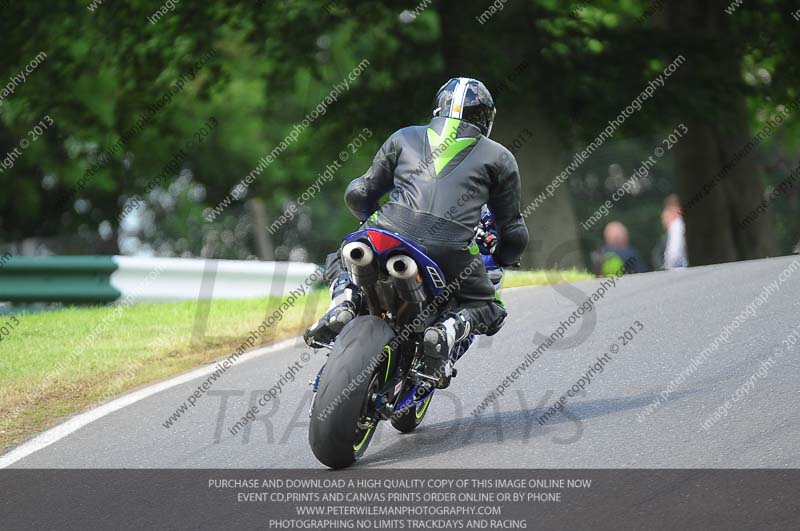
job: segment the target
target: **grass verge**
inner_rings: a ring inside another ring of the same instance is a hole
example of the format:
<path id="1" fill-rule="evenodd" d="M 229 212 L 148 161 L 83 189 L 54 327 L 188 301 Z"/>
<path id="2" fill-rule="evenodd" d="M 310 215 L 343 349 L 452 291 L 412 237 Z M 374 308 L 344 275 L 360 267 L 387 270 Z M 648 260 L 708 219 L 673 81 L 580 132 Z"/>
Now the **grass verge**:
<path id="1" fill-rule="evenodd" d="M 16 315 L 17 324 L 0 344 L 0 449 L 6 450 L 31 434 L 47 428 L 57 419 L 83 410 L 138 386 L 165 378 L 230 355 L 267 316 L 277 309 L 283 298 L 261 298 L 244 300 L 216 300 L 198 307 L 197 301 L 137 304 L 129 307 L 115 306 L 72 308 L 51 312 Z M 263 335 L 261 345 L 299 335 L 329 304 L 327 290 L 317 290 L 303 298 Z M 204 305 L 208 311 L 206 319 L 202 317 Z M 12 318 L 0 316 L 0 324 Z"/>
<path id="2" fill-rule="evenodd" d="M 507 271 L 503 280 L 502 288 L 507 288 L 554 284 L 563 282 L 570 283 L 597 278 L 595 276 L 587 272 L 574 269 L 569 270 L 547 270 Z"/>
<path id="3" fill-rule="evenodd" d="M 78 412 L 144 384 L 163 379 L 231 354 L 261 321 L 281 304 L 279 297 L 243 300 L 216 300 L 199 306 L 196 301 L 140 304 L 128 307 L 110 306 L 65 309 L 61 311 L 16 315 L 18 323 L 0 343 L 0 453 L 54 424 L 57 419 Z M 298 335 L 326 309 L 328 304 L 328 290 L 317 290 L 302 299 L 262 336 L 262 345 Z M 557 272 L 530 271 L 509 273 L 503 287 L 514 287 L 584 280 L 593 276 L 575 271 Z M 13 318 L 0 316 L 0 326 Z"/>

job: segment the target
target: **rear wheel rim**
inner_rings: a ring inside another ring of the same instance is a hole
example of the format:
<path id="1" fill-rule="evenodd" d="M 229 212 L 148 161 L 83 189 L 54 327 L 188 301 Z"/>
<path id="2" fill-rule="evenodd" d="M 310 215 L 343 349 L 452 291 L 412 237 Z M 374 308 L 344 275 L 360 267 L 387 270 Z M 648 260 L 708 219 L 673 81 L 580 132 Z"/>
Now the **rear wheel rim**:
<path id="1" fill-rule="evenodd" d="M 371 427 L 369 428 L 368 428 L 364 434 L 363 438 L 358 443 L 353 445 L 353 449 L 355 453 L 359 452 L 364 445 L 368 440 L 372 432 L 373 428 Z"/>
<path id="2" fill-rule="evenodd" d="M 379 374 L 376 372 L 370 382 L 364 401 L 361 414 L 356 426 L 353 447 L 353 451 L 356 456 L 360 455 L 365 451 L 369 441 L 374 433 L 375 427 L 374 420 L 372 420 L 374 416 L 374 408 L 372 402 L 372 397 L 379 389 Z M 366 428 L 359 428 L 358 424 L 363 423 L 366 418 L 369 422 L 370 426 Z"/>

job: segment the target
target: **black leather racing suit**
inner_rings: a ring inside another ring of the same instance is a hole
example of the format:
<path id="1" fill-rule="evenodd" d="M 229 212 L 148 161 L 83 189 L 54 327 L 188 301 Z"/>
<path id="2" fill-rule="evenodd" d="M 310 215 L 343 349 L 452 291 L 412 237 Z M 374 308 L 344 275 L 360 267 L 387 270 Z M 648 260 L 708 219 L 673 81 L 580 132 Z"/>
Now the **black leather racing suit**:
<path id="1" fill-rule="evenodd" d="M 528 231 L 520 212 L 520 179 L 517 164 L 512 154 L 502 145 L 482 135 L 477 127 L 467 122 L 445 117 L 435 117 L 428 126 L 412 126 L 401 129 L 390 136 L 378 152 L 369 170 L 348 185 L 344 199 L 353 213 L 368 227 L 380 228 L 401 234 L 418 242 L 430 257 L 442 267 L 448 282 L 452 281 L 473 262 L 473 272 L 460 281 L 460 289 L 455 295 L 459 307 L 468 310 L 474 331 L 491 335 L 500 329 L 506 313 L 489 280 L 482 262 L 475 267 L 475 261 L 481 261 L 473 242 L 474 230 L 480 220 L 482 205 L 487 204 L 495 218 L 499 242 L 493 258 L 499 266 L 509 266 L 518 262 L 528 242 Z M 330 257 L 331 273 L 341 268 L 336 258 Z M 379 199 L 390 192 L 389 201 L 379 207 Z"/>

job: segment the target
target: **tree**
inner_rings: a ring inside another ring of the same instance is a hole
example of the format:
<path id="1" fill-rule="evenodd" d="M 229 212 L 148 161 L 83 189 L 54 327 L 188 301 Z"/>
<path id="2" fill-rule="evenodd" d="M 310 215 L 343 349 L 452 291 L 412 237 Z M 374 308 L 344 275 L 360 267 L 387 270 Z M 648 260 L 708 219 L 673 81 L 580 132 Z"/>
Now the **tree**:
<path id="1" fill-rule="evenodd" d="M 277 259 L 305 254 L 318 261 L 356 224 L 339 199 L 347 182 L 365 169 L 383 139 L 403 125 L 428 122 L 433 91 L 452 75 L 469 75 L 483 80 L 495 95 L 499 109 L 494 137 L 515 151 L 523 178 L 523 208 L 529 207 L 592 139 L 679 53 L 688 59 L 678 72 L 606 141 L 632 160 L 644 148 L 628 149 L 622 140 L 660 138 L 683 121 L 690 133 L 675 148 L 678 191 L 686 204 L 706 187 L 780 108 L 797 97 L 800 43 L 788 0 L 747 1 L 730 15 L 723 0 L 681 1 L 657 6 L 646 0 L 601 0 L 571 5 L 550 0 L 529 0 L 492 4 L 466 4 L 445 0 L 426 6 L 415 0 L 396 2 L 276 0 L 246 4 L 230 1 L 181 5 L 153 25 L 148 20 L 154 5 L 143 0 L 100 5 L 91 10 L 65 0 L 44 3 L 10 2 L 0 23 L 7 52 L 0 57 L 0 79 L 9 79 L 42 50 L 48 57 L 0 108 L 0 154 L 9 153 L 46 114 L 55 124 L 8 170 L 0 172 L 0 238 L 13 241 L 30 236 L 64 239 L 77 235 L 101 252 L 116 252 L 120 215 L 144 194 L 143 220 L 134 236 L 161 254 L 196 255 L 212 250 L 218 257 L 252 257 L 259 253 L 245 201 L 261 198 L 271 224 L 366 127 L 371 134 L 311 203 L 273 235 Z M 772 212 L 741 228 L 737 223 L 760 201 L 765 187 L 759 169 L 766 144 L 784 157 L 799 147 L 789 144 L 800 123 L 793 112 L 776 133 L 751 150 L 687 210 L 690 261 L 699 264 L 774 254 Z M 581 255 L 551 256 L 565 242 L 597 237 L 577 227 L 575 212 L 586 204 L 574 201 L 570 189 L 584 177 L 590 164 L 582 164 L 527 217 L 533 243 L 524 257 L 525 266 L 584 266 Z M 216 222 L 203 221 L 203 213 L 220 205 L 236 186 L 363 60 L 369 65 L 256 179 Z M 186 152 L 161 185 L 145 195 L 149 184 L 212 116 L 220 123 L 206 139 Z M 144 114 L 183 78 L 181 90 L 138 128 Z M 630 221 L 640 221 L 658 206 L 637 207 Z M 634 210 L 630 197 L 614 208 L 621 217 Z M 200 69 L 187 78 L 197 60 L 212 52 Z M 781 232 L 796 226 L 780 218 Z"/>
<path id="2" fill-rule="evenodd" d="M 684 93 L 691 93 L 691 98 L 683 99 L 676 112 L 689 129 L 686 139 L 677 144 L 675 150 L 679 194 L 684 204 L 687 229 L 687 244 L 690 264 L 699 265 L 776 255 L 777 249 L 768 216 L 762 216 L 744 227 L 739 224 L 762 199 L 764 188 L 755 146 L 762 139 L 751 132 L 746 97 L 748 89 L 741 76 L 748 32 L 740 26 L 740 33 L 736 33 L 730 15 L 724 12 L 728 2 L 713 0 L 694 1 L 683 0 L 669 3 L 667 29 L 676 41 L 685 43 L 687 62 L 675 78 L 684 85 Z"/>

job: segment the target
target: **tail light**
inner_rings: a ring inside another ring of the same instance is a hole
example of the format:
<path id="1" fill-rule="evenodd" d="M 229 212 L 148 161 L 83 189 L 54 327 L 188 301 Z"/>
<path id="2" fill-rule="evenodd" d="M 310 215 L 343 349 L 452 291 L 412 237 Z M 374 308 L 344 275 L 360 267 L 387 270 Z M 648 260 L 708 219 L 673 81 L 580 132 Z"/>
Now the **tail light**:
<path id="1" fill-rule="evenodd" d="M 368 230 L 368 235 L 370 240 L 375 248 L 379 253 L 383 253 L 389 250 L 400 246 L 402 242 L 400 240 L 382 232 Z"/>

